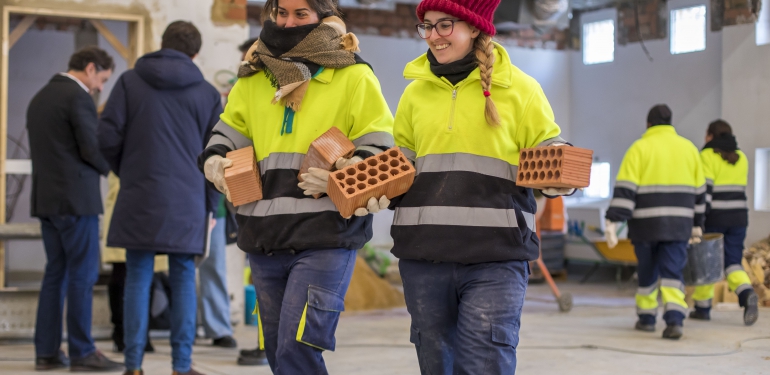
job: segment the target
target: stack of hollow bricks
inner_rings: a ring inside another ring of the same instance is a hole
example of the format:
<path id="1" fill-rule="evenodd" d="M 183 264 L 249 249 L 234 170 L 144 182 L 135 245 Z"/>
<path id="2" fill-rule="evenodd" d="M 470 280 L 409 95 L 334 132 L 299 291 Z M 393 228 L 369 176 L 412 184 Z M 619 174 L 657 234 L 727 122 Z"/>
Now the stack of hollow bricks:
<path id="1" fill-rule="evenodd" d="M 260 175 L 253 146 L 244 148 L 226 153 L 226 158 L 232 160 L 233 165 L 225 170 L 225 179 L 230 195 L 231 200 L 234 206 L 238 206 L 256 201 L 262 199 L 262 188 Z"/>
<path id="2" fill-rule="evenodd" d="M 551 147 L 540 147 L 520 150 L 519 166 L 516 184 L 519 186 L 538 189 L 549 188 L 583 188 L 589 186 L 593 152 L 594 151 L 577 147 L 563 146 L 555 146 Z"/>
<path id="3" fill-rule="evenodd" d="M 349 217 L 353 215 L 356 209 L 366 207 L 369 199 L 373 197 L 378 199 L 383 195 L 390 199 L 403 194 L 409 190 L 415 178 L 416 170 L 398 148 L 393 148 L 336 172 L 331 173 L 327 188 L 328 194 L 343 217 Z"/>
<path id="4" fill-rule="evenodd" d="M 312 167 L 332 171 L 336 162 L 340 158 L 350 158 L 353 154 L 355 150 L 355 145 L 349 140 L 347 136 L 335 127 L 333 127 L 312 142 L 303 160 L 298 177 L 299 181 L 303 181 L 301 175 L 308 172 L 308 169 Z M 315 194 L 314 198 L 319 198 L 321 194 Z"/>

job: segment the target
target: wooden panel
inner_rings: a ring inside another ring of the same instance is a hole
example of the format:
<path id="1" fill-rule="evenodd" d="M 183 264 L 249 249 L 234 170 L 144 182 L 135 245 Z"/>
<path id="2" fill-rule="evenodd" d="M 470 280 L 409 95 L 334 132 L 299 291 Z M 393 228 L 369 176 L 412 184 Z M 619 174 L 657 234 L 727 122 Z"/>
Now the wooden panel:
<path id="1" fill-rule="evenodd" d="M 99 20 L 92 19 L 88 21 L 97 29 L 97 30 L 118 53 L 122 58 L 128 62 L 130 55 L 129 50 L 112 32 L 103 22 Z"/>
<path id="2" fill-rule="evenodd" d="M 10 35 L 9 38 L 9 42 L 8 49 L 10 50 L 26 32 L 30 28 L 37 18 L 36 16 L 25 16 L 22 20 L 16 27 Z"/>

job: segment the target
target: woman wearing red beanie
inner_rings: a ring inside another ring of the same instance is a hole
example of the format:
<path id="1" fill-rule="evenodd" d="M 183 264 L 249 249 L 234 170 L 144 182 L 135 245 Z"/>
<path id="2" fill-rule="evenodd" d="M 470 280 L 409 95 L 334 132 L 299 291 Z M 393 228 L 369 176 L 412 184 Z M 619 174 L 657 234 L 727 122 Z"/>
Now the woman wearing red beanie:
<path id="1" fill-rule="evenodd" d="M 564 144 L 550 106 L 539 84 L 512 64 L 505 49 L 491 40 L 495 30 L 492 19 L 499 0 L 422 0 L 417 9 L 419 35 L 428 43 L 429 51 L 406 66 L 404 76 L 412 81 L 403 94 L 396 113 L 394 132 L 396 143 L 415 165 L 418 173 L 411 189 L 393 202 L 396 211 L 391 232 L 394 242 L 393 254 L 399 258 L 407 305 L 412 321 L 410 341 L 415 345 L 422 374 L 514 374 L 521 312 L 529 273 L 528 262 L 538 257 L 539 241 L 535 233 L 536 205 L 532 190 L 516 185 L 519 149 L 539 146 Z M 543 189 L 546 196 L 571 194 L 573 189 Z"/>

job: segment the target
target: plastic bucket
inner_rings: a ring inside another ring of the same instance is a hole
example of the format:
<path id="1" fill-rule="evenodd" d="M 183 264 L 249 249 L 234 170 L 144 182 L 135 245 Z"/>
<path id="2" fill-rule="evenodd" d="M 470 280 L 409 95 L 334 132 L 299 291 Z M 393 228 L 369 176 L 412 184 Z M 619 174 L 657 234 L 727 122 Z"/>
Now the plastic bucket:
<path id="1" fill-rule="evenodd" d="M 248 325 L 258 325 L 258 321 L 257 316 L 253 314 L 256 304 L 256 293 L 255 289 L 253 285 L 246 285 L 245 288 L 245 323 Z"/>
<path id="2" fill-rule="evenodd" d="M 697 244 L 692 244 L 688 246 L 688 260 L 683 272 L 685 286 L 693 286 L 717 283 L 724 278 L 724 250 L 723 235 L 718 233 L 705 233 L 701 242 Z"/>

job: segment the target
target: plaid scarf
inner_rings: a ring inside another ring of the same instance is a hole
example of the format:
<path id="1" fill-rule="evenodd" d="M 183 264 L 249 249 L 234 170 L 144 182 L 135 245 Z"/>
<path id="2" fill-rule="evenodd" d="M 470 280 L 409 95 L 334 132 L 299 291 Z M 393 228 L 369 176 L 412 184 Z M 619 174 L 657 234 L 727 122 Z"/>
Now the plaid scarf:
<path id="1" fill-rule="evenodd" d="M 246 54 L 247 58 L 241 64 L 238 74 L 239 78 L 251 76 L 263 70 L 276 90 L 272 104 L 280 103 L 294 111 L 299 111 L 310 80 L 320 67 L 341 68 L 356 64 L 357 62 L 354 52 L 358 52 L 358 41 L 354 34 L 346 32 L 345 23 L 336 16 L 323 18 L 321 23 L 317 24 L 286 28 L 279 27 L 271 20 L 265 21 L 260 37 Z"/>

